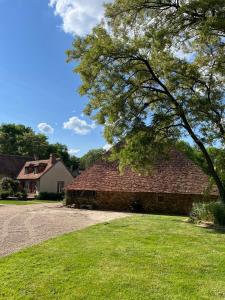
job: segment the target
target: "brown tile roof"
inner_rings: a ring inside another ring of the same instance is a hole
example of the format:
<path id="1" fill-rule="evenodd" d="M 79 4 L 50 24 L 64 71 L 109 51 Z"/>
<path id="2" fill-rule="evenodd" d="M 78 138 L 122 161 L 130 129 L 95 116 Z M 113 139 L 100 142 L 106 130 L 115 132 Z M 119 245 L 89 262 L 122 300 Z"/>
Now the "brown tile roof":
<path id="1" fill-rule="evenodd" d="M 26 156 L 12 155 L 8 155 L 0 154 L 0 176 L 3 177 L 9 177 L 16 178 L 20 171 L 23 166 L 27 160 L 31 160 L 33 158 Z"/>
<path id="2" fill-rule="evenodd" d="M 50 169 L 53 165 L 51 161 L 51 159 L 47 159 L 49 160 L 44 160 L 28 161 L 25 163 L 18 176 L 17 179 L 22 180 L 31 180 L 38 179 Z M 34 172 L 26 174 L 25 172 L 25 168 L 31 165 L 36 166 L 40 165 L 41 164 L 45 165 L 45 168 L 44 166 L 43 171 L 36 174 Z M 57 161 L 59 160 L 58 158 Z"/>
<path id="3" fill-rule="evenodd" d="M 172 151 L 170 155 L 170 159 L 164 159 L 157 163 L 150 175 L 144 176 L 134 172 L 129 168 L 126 169 L 122 175 L 118 170 L 118 166 L 117 162 L 113 162 L 99 161 L 76 178 L 72 184 L 67 187 L 67 190 L 86 190 L 103 191 L 126 192 L 144 192 L 167 193 L 190 194 L 202 194 L 208 186 L 209 180 L 207 175 L 196 165 L 182 153 L 177 151 Z M 217 194 L 217 190 L 215 188 L 212 194 Z"/>

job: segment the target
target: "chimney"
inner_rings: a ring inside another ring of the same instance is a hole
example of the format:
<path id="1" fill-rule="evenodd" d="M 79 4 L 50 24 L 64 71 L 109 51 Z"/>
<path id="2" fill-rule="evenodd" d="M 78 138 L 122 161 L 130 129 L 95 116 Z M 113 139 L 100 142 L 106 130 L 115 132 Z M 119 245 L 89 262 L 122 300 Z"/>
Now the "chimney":
<path id="1" fill-rule="evenodd" d="M 50 154 L 50 164 L 52 165 L 56 163 L 56 158 L 57 158 L 55 154 Z"/>

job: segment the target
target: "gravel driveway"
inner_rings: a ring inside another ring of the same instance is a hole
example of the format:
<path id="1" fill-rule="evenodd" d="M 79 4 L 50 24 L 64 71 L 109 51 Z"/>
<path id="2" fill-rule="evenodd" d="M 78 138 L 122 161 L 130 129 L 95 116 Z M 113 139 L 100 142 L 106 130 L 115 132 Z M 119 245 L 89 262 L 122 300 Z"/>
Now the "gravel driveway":
<path id="1" fill-rule="evenodd" d="M 31 245 L 40 243 L 40 242 L 59 235 L 81 229 L 91 225 L 127 216 L 130 214 L 122 213 L 98 211 L 92 211 L 72 209 L 64 207 L 60 204 L 50 203 L 40 204 L 22 206 L 12 205 L 0 205 L 0 256 L 5 256 L 9 254 Z"/>

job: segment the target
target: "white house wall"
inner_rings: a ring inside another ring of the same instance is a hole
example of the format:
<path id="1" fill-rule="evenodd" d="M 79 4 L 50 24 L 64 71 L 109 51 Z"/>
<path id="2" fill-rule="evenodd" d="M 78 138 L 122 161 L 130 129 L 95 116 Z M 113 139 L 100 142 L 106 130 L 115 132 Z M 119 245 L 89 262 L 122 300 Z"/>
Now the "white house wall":
<path id="1" fill-rule="evenodd" d="M 59 161 L 46 173 L 40 178 L 40 192 L 48 192 L 57 193 L 57 182 L 62 181 L 64 181 L 64 186 L 66 186 L 71 183 L 72 183 L 74 179 L 73 177 L 61 161 Z"/>

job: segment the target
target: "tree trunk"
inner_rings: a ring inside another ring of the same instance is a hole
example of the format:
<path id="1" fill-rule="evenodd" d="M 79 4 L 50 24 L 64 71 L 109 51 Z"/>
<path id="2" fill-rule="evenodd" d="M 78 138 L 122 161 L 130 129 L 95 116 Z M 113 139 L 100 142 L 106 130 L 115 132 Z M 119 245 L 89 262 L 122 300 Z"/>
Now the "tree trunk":
<path id="1" fill-rule="evenodd" d="M 222 181 L 216 171 L 212 160 L 204 145 L 200 139 L 196 136 L 188 122 L 186 117 L 184 113 L 183 114 L 182 112 L 181 117 L 185 125 L 186 130 L 187 130 L 190 135 L 201 151 L 206 161 L 208 166 L 208 170 L 210 174 L 214 180 L 218 188 L 220 196 L 222 202 L 225 203 L 225 187 Z"/>
<path id="2" fill-rule="evenodd" d="M 169 90 L 164 84 L 157 76 L 154 72 L 148 60 L 143 59 L 142 61 L 143 61 L 152 77 L 162 88 L 170 99 L 171 99 L 171 102 L 174 106 L 177 111 L 177 114 L 181 119 L 184 125 L 184 127 L 197 145 L 201 151 L 207 163 L 209 172 L 212 177 L 214 180 L 218 188 L 220 196 L 222 202 L 225 203 L 225 186 L 219 176 L 214 167 L 213 161 L 212 160 L 204 145 L 194 132 L 188 121 L 184 111 L 182 107 L 179 103 L 170 92 Z"/>

